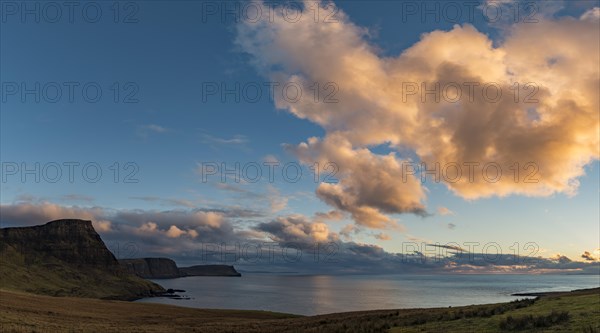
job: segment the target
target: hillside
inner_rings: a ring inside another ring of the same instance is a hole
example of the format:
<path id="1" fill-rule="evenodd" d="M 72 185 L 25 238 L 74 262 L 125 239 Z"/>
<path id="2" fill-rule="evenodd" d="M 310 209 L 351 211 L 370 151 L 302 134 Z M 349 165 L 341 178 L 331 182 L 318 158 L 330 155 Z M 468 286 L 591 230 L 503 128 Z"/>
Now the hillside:
<path id="1" fill-rule="evenodd" d="M 153 295 L 165 291 L 161 286 L 130 274 L 121 268 L 117 260 L 93 228 L 91 221 L 79 220 L 56 220 L 45 224 L 31 227 L 5 228 L 0 229 L 0 288 L 54 296 L 69 296 L 129 300 Z"/>
<path id="2" fill-rule="evenodd" d="M 194 332 L 214 333 L 221 332 L 273 333 L 288 332 L 440 332 L 446 333 L 461 332 L 600 332 L 600 327 L 597 319 L 600 315 L 600 289 L 594 289 L 560 295 L 545 296 L 534 302 L 528 301 L 446 308 L 386 310 L 341 313 L 307 317 L 260 311 L 218 310 L 188 308 L 157 304 L 98 300 L 78 298 L 59 298 L 4 291 L 0 291 L 0 326 L 6 333 L 37 332 L 153 332 L 157 333 Z M 500 326 L 510 317 L 513 323 L 537 324 L 546 326 L 520 329 Z M 551 316 L 553 310 L 568 313 L 555 322 L 536 320 Z"/>

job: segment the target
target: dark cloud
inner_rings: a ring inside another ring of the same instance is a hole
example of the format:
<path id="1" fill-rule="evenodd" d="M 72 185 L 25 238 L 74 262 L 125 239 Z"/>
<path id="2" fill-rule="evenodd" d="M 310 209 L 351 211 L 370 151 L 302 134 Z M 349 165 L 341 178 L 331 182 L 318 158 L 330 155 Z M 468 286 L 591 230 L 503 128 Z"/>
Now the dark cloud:
<path id="1" fill-rule="evenodd" d="M 254 230 L 265 232 L 275 241 L 285 243 L 292 242 L 304 244 L 309 244 L 317 242 L 326 242 L 335 241 L 339 238 L 337 234 L 331 232 L 325 223 L 311 221 L 304 216 L 300 215 L 289 215 L 291 216 L 279 217 L 269 222 L 258 224 Z"/>
<path id="2" fill-rule="evenodd" d="M 434 247 L 442 248 L 446 249 L 453 250 L 460 252 L 466 252 L 468 251 L 464 249 L 457 244 L 458 245 L 443 244 L 427 244 L 427 246 Z"/>
<path id="3" fill-rule="evenodd" d="M 588 252 L 583 253 L 587 262 L 573 261 L 563 255 L 550 258 L 521 257 L 507 254 L 465 252 L 458 244 L 424 244 L 412 243 L 415 247 L 403 253 L 391 253 L 376 245 L 340 241 L 339 234 L 328 229 L 327 225 L 300 215 L 283 216 L 266 222 L 250 225 L 232 222 L 241 215 L 253 214 L 244 211 L 199 209 L 150 211 L 144 210 L 114 210 L 98 207 L 63 206 L 45 202 L 18 202 L 0 206 L 0 221 L 3 227 L 37 225 L 59 218 L 78 218 L 92 220 L 96 229 L 117 257 L 167 256 L 185 264 L 218 263 L 228 263 L 245 270 L 286 271 L 313 274 L 439 273 L 554 273 L 600 274 L 600 262 L 590 260 L 593 256 Z M 251 253 L 259 254 L 253 260 Z"/>
<path id="4" fill-rule="evenodd" d="M 347 245 L 347 249 L 352 253 L 357 254 L 355 255 L 371 258 L 381 258 L 386 256 L 387 254 L 382 248 L 376 245 L 351 243 Z"/>
<path id="5" fill-rule="evenodd" d="M 588 261 L 595 261 L 599 259 L 595 257 L 590 253 L 591 252 L 586 251 L 581 255 L 581 259 L 582 258 Z"/>

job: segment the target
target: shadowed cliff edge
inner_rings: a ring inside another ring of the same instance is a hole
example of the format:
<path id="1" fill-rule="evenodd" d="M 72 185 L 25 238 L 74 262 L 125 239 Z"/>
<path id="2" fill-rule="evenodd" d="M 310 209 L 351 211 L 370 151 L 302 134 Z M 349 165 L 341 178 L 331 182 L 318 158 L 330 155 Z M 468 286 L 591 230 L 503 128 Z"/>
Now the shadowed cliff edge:
<path id="1" fill-rule="evenodd" d="M 193 276 L 223 276 L 240 277 L 241 275 L 233 266 L 225 265 L 198 265 L 187 267 L 178 267 L 174 261 L 168 258 L 142 258 L 138 259 L 123 259 L 119 260 L 120 265 L 129 272 L 145 279 L 166 279 Z"/>
<path id="2" fill-rule="evenodd" d="M 161 295 L 166 291 L 159 285 L 136 276 L 123 269 L 115 257 L 108 249 L 92 225 L 92 221 L 73 219 L 63 219 L 49 222 L 39 226 L 4 228 L 0 229 L 0 288 L 54 296 L 69 296 L 124 300 L 134 300 L 140 298 Z"/>

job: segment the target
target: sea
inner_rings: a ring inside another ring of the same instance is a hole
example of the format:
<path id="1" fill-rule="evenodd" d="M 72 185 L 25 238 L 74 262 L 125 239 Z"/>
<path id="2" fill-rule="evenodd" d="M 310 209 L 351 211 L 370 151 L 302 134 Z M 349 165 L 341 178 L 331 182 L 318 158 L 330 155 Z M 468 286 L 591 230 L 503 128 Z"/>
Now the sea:
<path id="1" fill-rule="evenodd" d="M 246 273 L 241 277 L 187 277 L 183 278 L 154 280 L 165 288 L 181 289 L 186 291 L 179 294 L 190 299 L 150 298 L 141 299 L 136 302 L 159 303 L 198 308 L 262 310 L 307 315 L 313 315 L 352 311 L 386 309 L 442 307 L 493 303 L 511 301 L 522 297 L 510 296 L 514 293 L 550 291 L 568 291 L 578 289 L 600 287 L 600 275 L 519 275 L 513 274 L 473 275 L 286 275 Z"/>

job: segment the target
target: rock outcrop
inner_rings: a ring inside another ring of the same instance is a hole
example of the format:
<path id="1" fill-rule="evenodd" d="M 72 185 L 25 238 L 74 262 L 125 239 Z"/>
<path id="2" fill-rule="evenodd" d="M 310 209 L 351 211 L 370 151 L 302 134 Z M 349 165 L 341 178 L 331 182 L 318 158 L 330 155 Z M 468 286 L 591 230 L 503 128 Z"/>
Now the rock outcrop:
<path id="1" fill-rule="evenodd" d="M 226 265 L 199 265 L 188 267 L 184 267 L 178 268 L 176 264 L 173 260 L 166 258 L 141 258 L 137 259 L 123 259 L 119 260 L 122 267 L 129 272 L 142 278 L 151 279 L 166 279 L 190 276 L 234 276 L 238 277 L 242 275 L 235 270 L 234 266 Z"/>
<path id="2" fill-rule="evenodd" d="M 93 228 L 91 221 L 70 219 L 53 221 L 42 225 L 28 227 L 0 228 L 0 284 L 2 288 L 56 296 L 73 296 L 128 300 L 160 294 L 165 291 L 162 287 L 154 283 L 142 279 L 124 270 Z"/>

